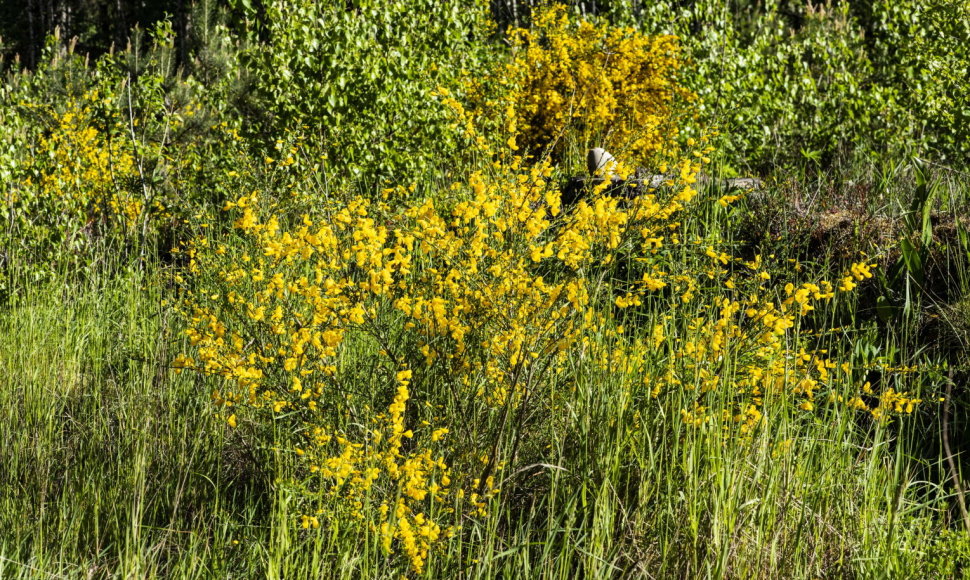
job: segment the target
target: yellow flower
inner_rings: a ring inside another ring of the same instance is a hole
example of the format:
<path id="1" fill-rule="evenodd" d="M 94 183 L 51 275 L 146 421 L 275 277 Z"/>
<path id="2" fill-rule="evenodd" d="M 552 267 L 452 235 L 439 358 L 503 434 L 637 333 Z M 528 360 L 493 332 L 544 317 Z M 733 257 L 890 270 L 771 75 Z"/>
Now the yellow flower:
<path id="1" fill-rule="evenodd" d="M 851 276 L 845 276 L 841 281 L 839 286 L 839 290 L 846 292 L 853 290 L 856 286 L 856 285 Z"/>

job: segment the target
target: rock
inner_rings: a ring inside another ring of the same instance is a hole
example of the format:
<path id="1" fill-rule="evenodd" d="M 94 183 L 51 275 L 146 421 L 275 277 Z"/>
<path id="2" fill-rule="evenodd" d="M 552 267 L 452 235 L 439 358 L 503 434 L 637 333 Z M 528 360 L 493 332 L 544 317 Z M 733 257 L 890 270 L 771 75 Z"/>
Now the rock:
<path id="1" fill-rule="evenodd" d="M 587 156 L 587 166 L 588 172 L 591 176 L 596 175 L 598 171 L 603 170 L 604 174 L 602 177 L 611 177 L 616 164 L 615 158 L 608 152 L 603 149 L 598 147 L 589 150 Z"/>
<path id="2" fill-rule="evenodd" d="M 756 178 L 732 178 L 724 180 L 725 187 L 729 189 L 740 189 L 752 191 L 761 190 L 763 185 L 761 180 Z"/>
<path id="3" fill-rule="evenodd" d="M 568 206 L 575 204 L 593 188 L 605 181 L 611 182 L 604 191 L 605 195 L 621 196 L 631 198 L 639 195 L 646 191 L 662 188 L 669 180 L 677 184 L 680 175 L 675 172 L 664 174 L 656 174 L 639 167 L 629 179 L 622 180 L 614 173 L 616 162 L 615 157 L 601 147 L 588 150 L 587 159 L 587 167 L 590 177 L 572 177 L 560 188 L 562 204 Z M 760 191 L 763 186 L 761 180 L 754 178 L 745 178 L 713 179 L 707 174 L 701 173 L 696 176 L 696 188 L 715 187 L 726 190 L 742 190 L 757 200 L 763 195 Z"/>

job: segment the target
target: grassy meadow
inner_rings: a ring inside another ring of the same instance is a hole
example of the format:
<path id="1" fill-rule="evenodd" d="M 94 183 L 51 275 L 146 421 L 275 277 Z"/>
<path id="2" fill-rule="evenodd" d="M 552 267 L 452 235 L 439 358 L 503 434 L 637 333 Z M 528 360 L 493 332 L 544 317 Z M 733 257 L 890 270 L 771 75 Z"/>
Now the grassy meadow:
<path id="1" fill-rule="evenodd" d="M 970 578 L 970 517 L 966 503 L 970 418 L 970 163 L 970 50 L 970 4 L 917 0 L 888 3 L 697 2 L 533 2 L 238 0 L 206 3 L 130 30 L 124 48 L 80 27 L 51 29 L 43 50 L 28 58 L 0 37 L 0 480 L 0 578 Z M 616 158 L 588 169 L 587 150 L 602 146 Z M 728 186 L 737 177 L 758 178 L 754 188 Z"/>

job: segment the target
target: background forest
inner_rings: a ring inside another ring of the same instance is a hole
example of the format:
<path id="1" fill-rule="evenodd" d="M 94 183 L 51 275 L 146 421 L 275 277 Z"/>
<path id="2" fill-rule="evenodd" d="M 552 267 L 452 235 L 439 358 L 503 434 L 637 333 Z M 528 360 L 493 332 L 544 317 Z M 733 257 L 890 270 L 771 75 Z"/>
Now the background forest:
<path id="1" fill-rule="evenodd" d="M 970 199 L 970 4 L 964 0 L 805 2 L 438 0 L 316 2 L 311 0 L 164 1 L 0 0 L 0 520 L 0 577 L 800 577 L 967 577 L 970 573 L 970 521 L 965 500 L 970 401 L 970 240 L 965 216 Z M 587 151 L 598 146 L 616 158 L 587 168 Z"/>

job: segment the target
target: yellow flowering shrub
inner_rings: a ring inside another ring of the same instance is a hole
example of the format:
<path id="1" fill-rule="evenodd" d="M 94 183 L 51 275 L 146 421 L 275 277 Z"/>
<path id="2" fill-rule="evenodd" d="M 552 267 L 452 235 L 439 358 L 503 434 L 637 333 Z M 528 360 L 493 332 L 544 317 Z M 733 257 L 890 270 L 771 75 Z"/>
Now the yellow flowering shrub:
<path id="1" fill-rule="evenodd" d="M 258 423 L 287 417 L 296 436 L 290 441 L 305 464 L 309 495 L 338 501 L 347 509 L 327 508 L 324 517 L 352 518 L 379 536 L 387 551 L 404 550 L 414 570 L 420 570 L 434 539 L 448 533 L 458 516 L 437 510 L 452 504 L 459 513 L 486 514 L 488 499 L 496 494 L 495 477 L 506 461 L 491 434 L 461 426 L 459 417 L 438 417 L 434 411 L 442 393 L 451 392 L 449 404 L 466 408 L 466 420 L 499 411 L 506 414 L 536 403 L 590 336 L 601 332 L 605 320 L 594 296 L 601 291 L 603 270 L 625 246 L 656 247 L 678 224 L 672 220 L 697 193 L 691 185 L 701 163 L 683 161 L 684 182 L 627 201 L 599 191 L 567 212 L 561 207 L 548 162 L 527 165 L 514 156 L 487 172 L 476 172 L 441 198 L 411 199 L 410 191 L 386 190 L 383 200 L 329 198 L 298 218 L 286 221 L 272 197 L 250 192 L 225 205 L 238 238 L 217 241 L 202 236 L 185 249 L 191 283 L 184 306 L 194 352 L 180 357 L 175 365 L 225 377 L 225 384 L 211 395 L 234 427 L 246 416 Z M 365 377 L 343 363 L 351 353 L 373 360 L 375 372 Z M 369 380 L 374 388 L 366 395 L 348 393 L 344 385 Z M 659 288 L 665 285 L 646 276 L 631 287 Z M 413 406 L 415 381 L 424 385 L 422 401 Z M 320 525 L 318 515 L 307 515 L 306 527 Z"/>
<path id="2" fill-rule="evenodd" d="M 651 269 L 644 277 L 649 283 L 616 293 L 614 304 L 619 310 L 664 312 L 658 323 L 638 333 L 627 333 L 623 326 L 604 324 L 600 342 L 585 341 L 589 350 L 603 349 L 588 359 L 603 372 L 621 373 L 642 384 L 637 390 L 654 399 L 686 393 L 693 403 L 681 409 L 681 420 L 690 427 L 722 430 L 727 437 L 750 438 L 766 420 L 766 407 L 789 407 L 808 413 L 828 404 L 865 412 L 881 422 L 895 415 L 912 413 L 920 398 L 887 387 L 877 395 L 868 383 L 861 385 L 858 376 L 862 370 L 812 340 L 813 311 L 842 295 L 852 294 L 854 287 L 838 289 L 829 281 L 781 284 L 770 272 L 775 271 L 758 256 L 753 260 L 739 259 L 696 241 L 685 244 L 669 235 L 668 243 L 641 260 L 657 262 L 657 256 L 678 274 Z M 854 263 L 842 277 L 862 281 L 875 264 Z M 675 246 L 689 251 L 679 258 L 668 251 Z M 619 313 L 613 319 L 622 321 L 625 314 Z"/>
<path id="3" fill-rule="evenodd" d="M 129 138 L 125 140 L 121 120 L 106 110 L 107 98 L 95 88 L 77 96 L 70 96 L 59 109 L 28 103 L 20 104 L 23 110 L 49 120 L 50 128 L 34 137 L 31 154 L 25 155 L 16 162 L 16 171 L 24 177 L 21 181 L 9 185 L 8 194 L 0 197 L 0 212 L 6 216 L 7 227 L 0 235 L 1 242 L 8 234 L 18 239 L 15 245 L 36 252 L 35 260 L 39 263 L 55 261 L 62 251 L 75 252 L 93 239 L 112 231 L 124 233 L 133 228 L 143 214 L 145 198 L 137 188 L 138 171 Z"/>
<path id="4" fill-rule="evenodd" d="M 103 79 L 96 79 L 83 91 L 73 86 L 64 98 L 55 103 L 36 99 L 19 102 L 11 115 L 44 120 L 46 128 L 20 134 L 15 157 L 6 157 L 4 171 L 19 178 L 10 181 L 4 195 L 0 196 L 0 209 L 7 227 L 0 229 L 0 246 L 15 248 L 6 264 L 13 262 L 32 271 L 38 278 L 50 275 L 60 265 L 77 265 L 87 262 L 98 248 L 133 249 L 143 243 L 151 245 L 155 233 L 176 237 L 175 229 L 186 225 L 197 207 L 219 197 L 221 184 L 207 183 L 208 169 L 202 169 L 200 159 L 217 169 L 233 154 L 239 155 L 242 137 L 225 122 L 200 128 L 206 117 L 196 102 L 169 103 L 165 108 L 144 95 L 139 107 L 120 112 L 118 89 Z M 0 290 L 4 286 L 0 271 Z"/>
<path id="5" fill-rule="evenodd" d="M 586 147 L 603 146 L 620 154 L 631 163 L 642 165 L 655 160 L 661 151 L 670 150 L 679 130 L 675 113 L 694 96 L 678 84 L 678 73 L 682 65 L 677 38 L 669 35 L 647 36 L 632 28 L 570 20 L 566 7 L 560 4 L 550 4 L 534 11 L 531 29 L 511 29 L 507 35 L 512 47 L 511 59 L 484 79 L 469 81 L 468 90 L 474 116 L 488 118 L 500 124 L 503 145 L 537 155 L 547 151 L 556 159 L 561 158 L 566 142 Z"/>
<path id="6" fill-rule="evenodd" d="M 701 240 L 683 226 L 699 203 L 723 209 L 720 199 L 704 199 L 694 187 L 710 146 L 688 141 L 698 154 L 677 162 L 674 177 L 661 187 L 632 198 L 609 196 L 599 187 L 569 209 L 561 206 L 549 160 L 529 163 L 510 155 L 432 198 L 417 196 L 409 188 L 391 188 L 379 199 L 319 195 L 297 218 L 288 208 L 298 198 L 251 192 L 224 204 L 235 233 L 223 238 L 200 237 L 186 248 L 189 278 L 183 308 L 193 349 L 176 360 L 176 366 L 223 377 L 222 386 L 211 394 L 230 426 L 284 424 L 280 443 L 298 457 L 303 479 L 298 486 L 307 501 L 299 524 L 306 529 L 351 526 L 373 536 L 387 555 L 398 554 L 420 574 L 438 541 L 458 531 L 461 518 L 486 516 L 504 465 L 516 457 L 515 442 L 528 437 L 530 426 L 494 417 L 552 416 L 579 366 L 622 376 L 648 400 L 686 394 L 691 403 L 680 411 L 681 422 L 696 429 L 717 429 L 742 440 L 753 436 L 779 404 L 809 414 L 822 404 L 844 405 L 883 418 L 912 411 L 918 399 L 888 390 L 874 409 L 864 402 L 852 368 L 802 334 L 817 307 L 853 290 L 823 280 L 795 283 L 776 276 L 760 255 L 748 261 L 728 254 L 716 240 Z M 853 264 L 842 278 L 865 280 L 873 265 Z"/>
<path id="7" fill-rule="evenodd" d="M 49 136 L 42 139 L 40 145 L 42 160 L 35 161 L 39 174 L 38 195 L 60 205 L 64 211 L 75 213 L 87 220 L 115 219 L 126 228 L 132 226 L 141 215 L 143 203 L 140 195 L 127 186 L 137 175 L 137 168 L 128 142 L 118 136 L 122 128 L 118 125 L 100 129 L 95 124 L 93 106 L 100 96 L 96 90 L 82 96 L 80 101 L 69 101 L 65 112 L 55 117 L 55 125 Z"/>

